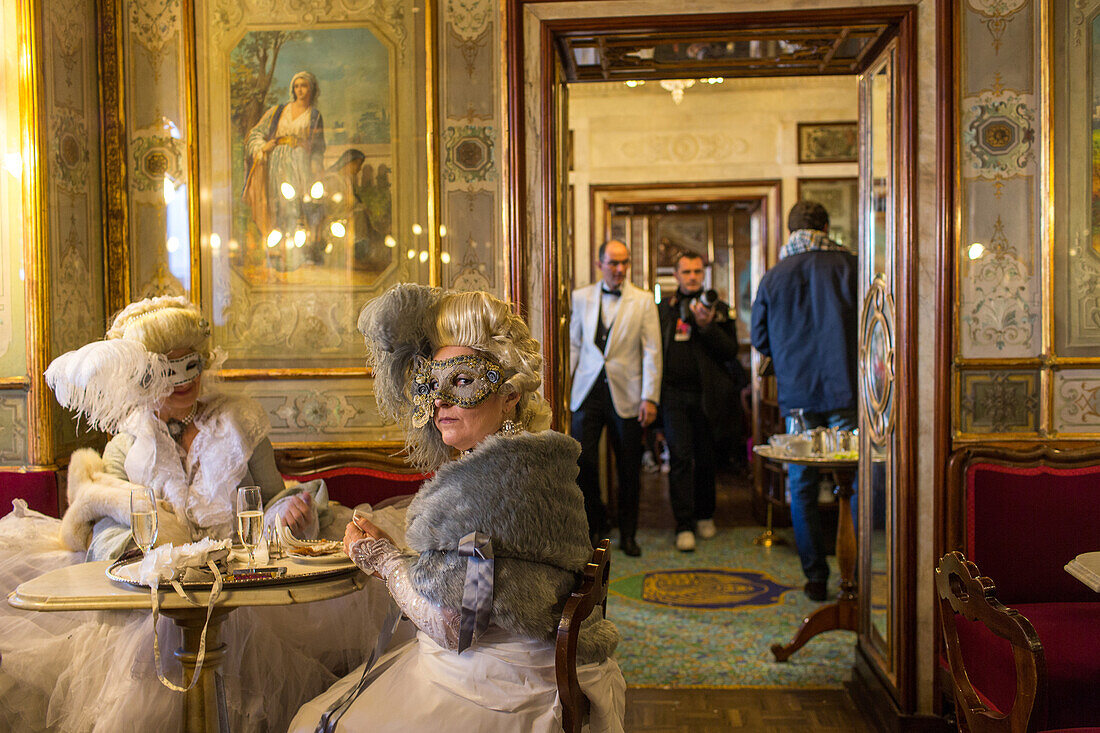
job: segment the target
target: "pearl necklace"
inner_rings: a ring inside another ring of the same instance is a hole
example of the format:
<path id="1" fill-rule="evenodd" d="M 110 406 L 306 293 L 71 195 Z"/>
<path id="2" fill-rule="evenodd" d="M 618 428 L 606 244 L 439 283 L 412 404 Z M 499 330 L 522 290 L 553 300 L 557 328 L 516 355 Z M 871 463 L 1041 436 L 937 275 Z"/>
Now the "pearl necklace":
<path id="1" fill-rule="evenodd" d="M 191 409 L 187 416 L 182 419 L 170 418 L 165 422 L 169 433 L 176 442 L 180 442 L 187 427 L 193 421 L 197 411 L 197 402 L 193 404 Z"/>

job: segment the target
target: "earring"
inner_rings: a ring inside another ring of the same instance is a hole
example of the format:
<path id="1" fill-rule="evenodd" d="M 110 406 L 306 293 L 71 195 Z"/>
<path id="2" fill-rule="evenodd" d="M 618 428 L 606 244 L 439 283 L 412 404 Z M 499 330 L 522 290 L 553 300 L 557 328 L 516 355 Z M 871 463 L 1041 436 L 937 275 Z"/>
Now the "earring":
<path id="1" fill-rule="evenodd" d="M 522 425 L 510 419 L 506 419 L 502 424 L 498 432 L 500 434 L 504 436 L 514 436 L 520 434 L 523 430 Z"/>

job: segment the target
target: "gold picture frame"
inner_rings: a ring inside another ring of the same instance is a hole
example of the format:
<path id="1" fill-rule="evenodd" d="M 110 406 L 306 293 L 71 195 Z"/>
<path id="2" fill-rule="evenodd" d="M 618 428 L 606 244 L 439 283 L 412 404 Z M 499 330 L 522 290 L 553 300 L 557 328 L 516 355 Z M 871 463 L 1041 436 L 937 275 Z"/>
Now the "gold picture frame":
<path id="1" fill-rule="evenodd" d="M 320 17 L 290 0 L 276 0 L 261 9 L 231 0 L 192 0 L 185 20 L 190 23 L 188 90 L 191 150 L 187 180 L 197 182 L 198 196 L 190 195 L 191 291 L 207 313 L 215 343 L 229 355 L 221 374 L 228 379 L 336 377 L 362 373 L 362 340 L 356 329 L 357 314 L 364 303 L 398 281 L 439 285 L 440 257 L 436 174 L 434 0 L 406 0 L 382 6 L 369 0 L 353 0 Z"/>
<path id="2" fill-rule="evenodd" d="M 856 121 L 843 121 L 839 122 L 820 122 L 798 123 L 797 127 L 798 145 L 798 164 L 832 163 L 854 163 L 858 161 L 858 126 Z"/>

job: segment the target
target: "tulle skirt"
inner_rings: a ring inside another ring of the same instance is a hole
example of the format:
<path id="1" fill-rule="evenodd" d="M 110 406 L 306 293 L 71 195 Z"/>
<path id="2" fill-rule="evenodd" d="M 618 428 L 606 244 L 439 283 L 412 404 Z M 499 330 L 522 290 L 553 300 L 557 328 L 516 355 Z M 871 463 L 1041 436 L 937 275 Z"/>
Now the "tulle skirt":
<path id="1" fill-rule="evenodd" d="M 182 695 L 166 688 L 158 681 L 153 657 L 151 613 L 144 611 L 65 612 L 52 613 L 25 611 L 0 603 L 0 731 L 117 732 L 179 729 L 182 716 Z M 361 591 L 338 599 L 291 606 L 236 609 L 223 620 L 221 639 L 228 646 L 221 666 L 231 729 L 235 731 L 283 731 L 299 706 L 334 683 L 340 676 L 362 661 L 373 644 L 390 603 L 384 584 L 371 582 Z M 6 597 L 18 584 L 51 570 L 84 560 L 83 554 L 63 550 L 57 537 L 60 521 L 19 507 L 0 520 L 0 588 Z M 180 644 L 180 633 L 171 620 L 162 617 L 158 626 L 162 666 L 169 680 L 182 684 L 183 670 L 172 653 Z"/>
<path id="2" fill-rule="evenodd" d="M 373 681 L 340 719 L 336 731 L 345 733 L 369 730 L 373 733 L 429 731 L 433 733 L 478 731 L 482 733 L 552 733 L 561 731 L 561 709 L 555 683 L 554 643 L 520 640 L 496 629 L 492 629 L 475 644 L 460 655 L 441 647 L 424 634 L 380 660 L 379 665 L 392 664 Z M 615 660 L 610 658 L 601 663 L 578 667 L 579 684 L 592 704 L 587 729 L 592 733 L 622 733 L 625 710 L 625 681 Z M 290 733 L 313 733 L 321 715 L 361 680 L 362 666 L 302 707 L 290 725 Z"/>

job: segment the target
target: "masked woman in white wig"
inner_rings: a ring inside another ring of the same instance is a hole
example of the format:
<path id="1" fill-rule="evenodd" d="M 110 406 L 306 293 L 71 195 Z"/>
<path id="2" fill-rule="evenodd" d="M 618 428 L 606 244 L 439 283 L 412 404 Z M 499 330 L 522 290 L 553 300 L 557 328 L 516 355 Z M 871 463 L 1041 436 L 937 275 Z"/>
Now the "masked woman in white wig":
<path id="1" fill-rule="evenodd" d="M 151 487 L 158 502 L 158 543 L 184 544 L 206 537 L 233 538 L 237 486 L 260 485 L 270 519 L 279 514 L 299 537 L 314 537 L 333 513 L 322 490 L 315 501 L 306 493 L 285 491 L 274 460 L 266 414 L 255 401 L 222 393 L 207 373 L 218 358 L 209 345 L 210 330 L 199 309 L 182 297 L 157 297 L 132 304 L 118 314 L 104 339 L 57 358 L 46 372 L 47 381 L 62 404 L 78 411 L 86 424 L 114 434 L 102 455 L 86 448 L 73 453 L 68 472 L 69 507 L 61 521 L 29 511 L 17 501 L 13 511 L 0 520 L 0 587 L 5 591 L 48 570 L 82 561 L 113 559 L 132 546 L 129 511 L 130 487 Z M 103 731 L 179 729 L 183 697 L 160 684 L 154 666 L 149 612 L 29 613 L 4 606 L 0 610 L 0 730 Z M 364 657 L 361 648 L 372 640 L 389 601 L 380 594 L 361 593 L 338 601 L 270 609 L 238 609 L 222 626 L 229 647 L 222 668 L 230 721 L 234 730 L 282 730 L 297 706 Z M 163 649 L 178 646 L 178 630 L 163 618 L 158 629 Z M 360 628 L 332 623 L 350 613 L 379 619 Z M 182 680 L 181 668 L 171 655 L 162 655 L 169 679 Z"/>
<path id="2" fill-rule="evenodd" d="M 404 427 L 412 462 L 421 470 L 435 470 L 435 477 L 423 485 L 408 508 L 404 551 L 384 532 L 360 516 L 348 524 L 344 542 L 350 556 L 365 571 L 382 578 L 400 609 L 419 628 L 416 639 L 379 660 L 364 691 L 348 705 L 339 704 L 362 679 L 362 667 L 298 711 L 290 730 L 312 732 L 322 719 L 325 731 L 552 731 L 562 729 L 555 679 L 554 637 L 564 604 L 592 551 L 581 493 L 576 484 L 579 445 L 572 439 L 549 429 L 549 406 L 538 393 L 542 356 L 525 323 L 502 301 L 482 292 L 456 293 L 414 285 L 398 285 L 365 307 L 359 321 L 375 371 L 375 391 L 380 411 Z M 626 682 L 611 655 L 620 635 L 598 610 L 581 629 L 578 653 L 580 684 L 592 702 L 591 731 L 621 731 Z M 470 555 L 493 558 L 489 564 Z"/>

